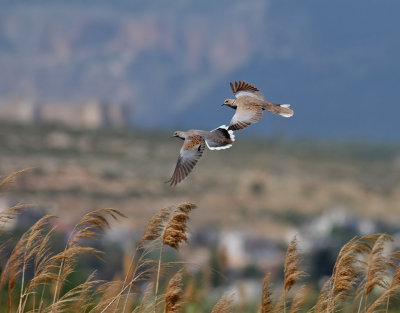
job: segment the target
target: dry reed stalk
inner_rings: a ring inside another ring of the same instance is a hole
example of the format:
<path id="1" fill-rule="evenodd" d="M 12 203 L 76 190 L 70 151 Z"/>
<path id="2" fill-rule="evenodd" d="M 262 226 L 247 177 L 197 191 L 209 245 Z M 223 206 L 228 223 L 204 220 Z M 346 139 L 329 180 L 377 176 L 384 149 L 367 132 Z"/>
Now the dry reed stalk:
<path id="1" fill-rule="evenodd" d="M 104 282 L 98 281 L 93 280 L 96 272 L 92 272 L 84 283 L 78 286 L 79 287 L 76 293 L 76 301 L 72 302 L 70 308 L 69 306 L 68 311 L 73 312 L 87 312 L 89 308 L 94 305 L 97 292 L 94 291 L 95 286 Z"/>
<path id="2" fill-rule="evenodd" d="M 84 306 L 79 309 L 80 312 L 85 312 L 89 307 L 93 305 L 93 298 L 89 296 L 93 288 L 101 282 L 93 280 L 93 274 L 91 274 L 85 282 L 72 289 L 68 291 L 55 302 L 54 302 L 49 306 L 40 311 L 44 313 L 55 312 L 59 313 L 70 312 L 75 312 L 70 308 L 79 303 L 80 303 Z"/>
<path id="3" fill-rule="evenodd" d="M 164 312 L 167 313 L 177 313 L 181 312 L 182 300 L 182 271 L 178 271 L 170 280 L 168 284 L 165 296 L 165 307 Z"/>
<path id="4" fill-rule="evenodd" d="M 263 280 L 262 287 L 261 306 L 261 313 L 271 313 L 273 310 L 271 286 L 271 274 L 269 273 L 267 274 L 266 274 Z"/>
<path id="5" fill-rule="evenodd" d="M 360 266 L 364 263 L 357 256 L 362 255 L 369 254 L 373 248 L 374 244 L 382 234 L 375 234 L 373 235 L 366 236 L 359 238 L 355 237 L 343 246 L 340 251 L 336 260 L 331 278 L 326 282 L 321 291 L 314 309 L 315 312 L 333 312 L 339 302 L 343 302 L 355 285 L 363 272 Z"/>
<path id="6" fill-rule="evenodd" d="M 386 258 L 383 254 L 386 241 L 393 241 L 393 238 L 387 235 L 382 234 L 375 242 L 369 255 L 369 258 L 367 266 L 367 271 L 365 285 L 364 289 L 365 295 L 365 304 L 367 305 L 369 295 L 375 286 L 379 286 L 386 289 L 389 286 L 385 278 L 387 275 L 388 269 L 388 263 Z"/>
<path id="7" fill-rule="evenodd" d="M 146 287 L 141 300 L 140 305 L 136 308 L 135 308 L 134 312 L 143 312 L 145 308 L 146 307 L 147 307 L 153 303 L 150 298 L 153 292 L 154 286 L 153 282 L 149 281 Z"/>
<path id="8" fill-rule="evenodd" d="M 231 304 L 233 300 L 233 296 L 228 296 L 230 297 L 223 297 L 216 303 L 211 312 L 212 313 L 232 313 Z"/>
<path id="9" fill-rule="evenodd" d="M 15 178 L 19 175 L 27 172 L 32 169 L 31 168 L 27 168 L 19 171 L 14 172 L 10 174 L 2 180 L 0 182 L 0 190 L 6 189 L 7 188 L 14 182 L 14 178 Z"/>
<path id="10" fill-rule="evenodd" d="M 284 290 L 286 294 L 287 294 L 295 283 L 305 274 L 300 270 L 299 266 L 300 258 L 298 254 L 297 247 L 297 240 L 295 236 L 290 243 L 287 250 L 285 259 L 284 270 Z"/>
<path id="11" fill-rule="evenodd" d="M 134 283 L 144 279 L 150 279 L 150 274 L 152 271 L 151 269 L 147 269 L 134 275 L 133 279 L 127 285 L 126 282 L 121 282 L 123 287 L 116 296 L 108 300 L 105 307 L 100 311 L 102 313 L 106 312 L 111 306 L 115 307 L 115 302 L 119 303 L 122 297 L 123 298 L 124 298 L 124 294 L 128 289 L 128 294 L 130 293 L 130 289 Z M 154 263 L 149 260 L 145 260 L 143 267 L 147 264 Z M 101 303 L 94 308 L 98 311 L 96 311 L 97 313 L 102 305 L 102 303 Z"/>
<path id="12" fill-rule="evenodd" d="M 145 255 L 147 255 L 155 245 L 153 243 L 159 240 L 164 229 L 166 223 L 172 211 L 173 207 L 168 207 L 160 210 L 150 219 L 145 228 L 137 246 L 134 256 L 130 258 L 130 262 L 124 262 L 124 270 L 125 274 L 124 283 L 132 283 L 133 278 L 139 269 L 140 265 L 135 267 L 134 265 L 137 255 L 139 255 L 139 259 L 137 263 L 140 264 L 144 259 Z M 143 244 L 147 241 L 152 241 L 152 243 L 148 245 Z M 131 285 L 128 288 L 128 294 L 130 291 Z M 126 286 L 124 284 L 123 288 L 124 290 Z M 160 250 L 160 257 L 162 253 Z"/>
<path id="13" fill-rule="evenodd" d="M 284 269 L 284 278 L 283 291 L 281 296 L 278 300 L 274 308 L 274 312 L 279 312 L 282 310 L 286 313 L 286 309 L 288 293 L 296 282 L 305 275 L 303 271 L 301 271 L 299 266 L 300 260 L 297 248 L 297 239 L 298 238 L 294 237 L 288 246 L 285 258 Z"/>
<path id="14" fill-rule="evenodd" d="M 62 285 L 66 278 L 73 270 L 77 256 L 84 252 L 89 252 L 98 257 L 98 251 L 91 248 L 82 247 L 82 239 L 91 239 L 95 237 L 106 228 L 111 227 L 106 217 L 110 217 L 116 220 L 120 217 L 126 217 L 120 211 L 108 208 L 110 209 L 101 209 L 90 212 L 84 215 L 81 219 L 75 226 L 65 247 L 64 251 L 55 256 L 56 258 L 60 260 L 58 268 L 58 275 L 55 284 L 55 288 L 53 298 L 53 304 L 59 301 L 58 300 Z"/>
<path id="15" fill-rule="evenodd" d="M 99 311 L 108 312 L 117 311 L 120 302 L 115 300 L 124 297 L 120 292 L 123 287 L 124 282 L 119 280 L 114 280 L 105 283 L 99 286 L 97 290 L 98 294 L 101 294 L 101 297 L 97 303 L 95 312 L 101 312 Z"/>
<path id="16" fill-rule="evenodd" d="M 28 205 L 19 204 L 0 212 L 0 232 L 8 222 L 16 217 L 22 209 L 24 209 L 28 207 Z"/>
<path id="17" fill-rule="evenodd" d="M 334 266 L 332 275 L 322 288 L 316 304 L 313 309 L 314 312 L 334 312 L 337 302 L 344 299 L 355 284 L 357 271 L 354 265 L 357 260 L 356 257 L 357 243 L 357 238 L 353 238 L 341 248 Z"/>
<path id="18" fill-rule="evenodd" d="M 381 311 L 383 311 L 383 309 L 377 310 L 380 306 L 386 305 L 385 312 L 388 312 L 390 298 L 397 292 L 400 290 L 400 265 L 398 265 L 393 276 L 390 286 L 371 304 L 366 311 L 366 313 L 371 313 Z"/>
<path id="19" fill-rule="evenodd" d="M 38 221 L 23 234 L 13 250 L 0 277 L 0 285 L 4 286 L 8 280 L 8 297 L 7 312 L 11 312 L 13 293 L 19 277 L 21 277 L 21 283 L 18 310 L 21 312 L 25 297 L 29 294 L 25 292 L 26 284 L 25 277 L 28 264 L 33 260 L 35 255 L 39 252 L 41 246 L 40 244 L 47 227 L 50 219 L 54 218 L 54 216 L 45 216 Z"/>
<path id="20" fill-rule="evenodd" d="M 189 214 L 196 206 L 191 203 L 183 203 L 176 208 L 171 214 L 164 229 L 162 233 L 162 241 L 163 245 L 167 245 L 177 250 L 182 242 L 187 242 L 188 238 L 186 233 L 187 229 L 187 222 L 189 219 Z"/>
<path id="21" fill-rule="evenodd" d="M 329 278 L 324 284 L 321 289 L 316 303 L 312 309 L 308 312 L 320 313 L 324 312 L 328 313 L 328 305 L 330 301 L 330 294 L 332 282 Z"/>
<path id="22" fill-rule="evenodd" d="M 163 232 L 165 224 L 169 217 L 172 211 L 173 207 L 168 207 L 162 209 L 153 216 L 149 221 L 146 226 L 142 236 L 139 242 L 139 246 L 144 241 L 151 241 L 160 238 L 162 232 Z"/>
<path id="23" fill-rule="evenodd" d="M 189 214 L 196 206 L 191 203 L 183 203 L 175 208 L 169 215 L 169 217 L 160 235 L 162 240 L 158 262 L 157 275 L 156 279 L 155 294 L 156 298 L 158 294 L 160 276 L 162 260 L 162 254 L 164 246 L 169 246 L 175 249 L 178 249 L 180 244 L 187 241 L 187 222 L 189 219 Z"/>
<path id="24" fill-rule="evenodd" d="M 303 285 L 295 292 L 290 308 L 290 313 L 299 313 L 303 306 L 306 301 L 305 296 L 305 285 Z"/>
<path id="25" fill-rule="evenodd" d="M 355 240 L 349 242 L 342 248 L 340 252 L 337 260 L 334 266 L 332 279 L 334 280 L 331 282 L 333 283 L 332 290 L 334 294 L 342 294 L 346 293 L 351 290 L 355 283 L 356 273 L 357 275 L 357 270 L 355 267 L 355 263 L 357 262 L 356 253 L 357 241 Z"/>
<path id="26" fill-rule="evenodd" d="M 195 277 L 190 277 L 186 285 L 185 290 L 183 297 L 183 301 L 186 303 L 193 302 L 198 302 L 199 300 L 197 297 L 196 286 L 196 282 L 194 278 Z"/>

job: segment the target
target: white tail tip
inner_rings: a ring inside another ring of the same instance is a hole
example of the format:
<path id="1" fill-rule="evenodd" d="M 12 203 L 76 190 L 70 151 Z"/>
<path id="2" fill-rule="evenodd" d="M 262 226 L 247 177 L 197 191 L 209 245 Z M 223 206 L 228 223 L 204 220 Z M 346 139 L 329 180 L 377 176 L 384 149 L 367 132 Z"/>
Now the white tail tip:
<path id="1" fill-rule="evenodd" d="M 293 116 L 295 114 L 293 113 L 279 113 L 280 116 L 288 118 Z"/>
<path id="2" fill-rule="evenodd" d="M 210 147 L 206 141 L 207 147 L 211 150 L 222 150 L 227 149 L 233 146 L 231 145 L 233 144 L 225 145 L 227 146 L 215 147 Z"/>

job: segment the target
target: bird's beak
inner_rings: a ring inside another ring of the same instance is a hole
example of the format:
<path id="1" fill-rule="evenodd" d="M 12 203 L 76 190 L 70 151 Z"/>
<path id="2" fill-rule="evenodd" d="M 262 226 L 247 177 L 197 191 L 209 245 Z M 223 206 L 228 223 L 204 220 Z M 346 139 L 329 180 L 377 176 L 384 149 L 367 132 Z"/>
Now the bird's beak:
<path id="1" fill-rule="evenodd" d="M 222 103 L 221 106 L 224 106 L 226 104 Z"/>

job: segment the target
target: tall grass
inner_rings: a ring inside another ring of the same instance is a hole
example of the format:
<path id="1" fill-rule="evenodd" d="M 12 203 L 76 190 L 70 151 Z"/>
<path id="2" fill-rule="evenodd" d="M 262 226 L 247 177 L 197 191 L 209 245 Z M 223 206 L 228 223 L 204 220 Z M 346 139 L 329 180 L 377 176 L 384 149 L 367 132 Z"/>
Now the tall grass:
<path id="1" fill-rule="evenodd" d="M 0 312 L 94 312 L 164 312 L 168 313 L 189 312 L 202 312 L 190 306 L 190 301 L 205 302 L 205 293 L 185 271 L 185 264 L 181 263 L 176 272 L 165 271 L 169 264 L 163 261 L 163 251 L 166 246 L 177 249 L 188 240 L 187 223 L 195 204 L 183 203 L 179 205 L 162 209 L 150 219 L 133 253 L 124 257 L 123 264 L 123 276 L 110 281 L 97 281 L 95 272 L 89 274 L 85 281 L 71 288 L 67 283 L 70 276 L 76 270 L 77 262 L 81 255 L 89 253 L 101 259 L 101 252 L 88 245 L 110 226 L 110 221 L 125 217 L 122 213 L 114 209 L 95 210 L 86 214 L 77 222 L 62 251 L 53 251 L 52 241 L 54 236 L 53 222 L 56 216 L 46 216 L 40 219 L 21 236 L 5 259 L 0 261 Z M 314 303 L 310 305 L 310 288 L 305 285 L 305 274 L 302 269 L 302 262 L 295 237 L 289 244 L 284 264 L 283 283 L 278 296 L 273 297 L 277 290 L 273 289 L 271 275 L 267 272 L 260 287 L 261 297 L 258 311 L 263 313 L 274 312 L 294 313 L 299 312 L 329 313 L 338 312 L 395 312 L 397 308 L 392 300 L 398 294 L 400 287 L 400 251 L 388 252 L 386 248 L 393 238 L 385 234 L 375 234 L 370 236 L 356 237 L 343 246 L 339 253 L 330 278 L 326 281 Z M 239 312 L 240 308 L 234 300 L 234 295 L 228 294 L 217 301 L 211 311 L 215 313 L 228 312 Z M 21 204 L 0 213 L 0 222 L 8 222 L 25 208 Z M 0 189 L 4 190 L 19 173 L 14 173 L 0 182 Z"/>

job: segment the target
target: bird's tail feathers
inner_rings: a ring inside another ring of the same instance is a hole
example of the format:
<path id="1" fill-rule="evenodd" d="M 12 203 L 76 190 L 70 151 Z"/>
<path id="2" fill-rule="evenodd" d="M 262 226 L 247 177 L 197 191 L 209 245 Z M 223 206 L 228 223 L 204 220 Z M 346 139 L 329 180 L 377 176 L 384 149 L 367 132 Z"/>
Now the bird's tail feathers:
<path id="1" fill-rule="evenodd" d="M 207 146 L 210 150 L 219 150 L 226 149 L 230 148 L 233 144 L 235 140 L 235 137 L 232 130 L 228 130 L 228 128 L 226 125 L 222 125 L 210 132 L 214 134 L 205 139 Z"/>
<path id="2" fill-rule="evenodd" d="M 268 103 L 265 108 L 268 111 L 281 116 L 284 117 L 290 117 L 294 115 L 294 111 L 291 109 L 290 108 L 290 104 L 276 104 Z"/>

